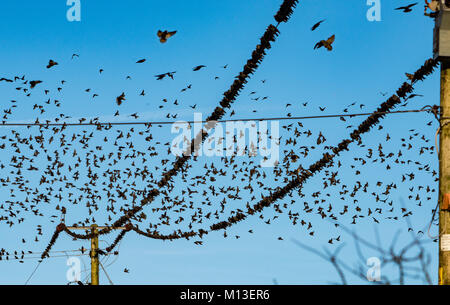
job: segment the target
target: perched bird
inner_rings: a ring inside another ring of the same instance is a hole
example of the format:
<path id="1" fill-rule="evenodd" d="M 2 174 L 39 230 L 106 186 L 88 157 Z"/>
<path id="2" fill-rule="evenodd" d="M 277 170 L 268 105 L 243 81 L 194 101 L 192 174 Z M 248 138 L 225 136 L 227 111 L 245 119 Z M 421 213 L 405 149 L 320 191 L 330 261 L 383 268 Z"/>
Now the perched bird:
<path id="1" fill-rule="evenodd" d="M 434 17 L 439 8 L 439 1 L 437 0 L 429 0 L 431 1 L 425 0 L 425 15 L 427 15 L 431 17 Z M 432 13 L 427 13 L 427 9 L 428 10 L 432 11 Z"/>
<path id="2" fill-rule="evenodd" d="M 170 38 L 171 37 L 177 33 L 177 31 L 170 31 L 172 32 L 167 31 L 163 31 L 159 30 L 157 33 L 157 36 L 160 38 L 160 42 L 163 43 L 167 42 L 168 38 Z"/>
<path id="3" fill-rule="evenodd" d="M 335 35 L 333 35 L 326 40 L 322 40 L 317 43 L 314 47 L 314 49 L 319 49 L 317 48 L 325 47 L 328 51 L 332 51 L 332 45 L 335 40 Z"/>

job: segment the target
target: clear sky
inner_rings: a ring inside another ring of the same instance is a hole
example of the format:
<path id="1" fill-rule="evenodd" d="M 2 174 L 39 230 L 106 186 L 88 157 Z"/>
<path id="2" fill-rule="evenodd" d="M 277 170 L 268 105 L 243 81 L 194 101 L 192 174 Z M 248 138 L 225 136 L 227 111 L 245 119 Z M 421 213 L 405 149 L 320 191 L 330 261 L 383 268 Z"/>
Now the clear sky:
<path id="1" fill-rule="evenodd" d="M 51 92 L 48 97 L 41 91 L 25 99 L 10 84 L 0 83 L 2 109 L 9 108 L 11 98 L 18 100 L 18 110 L 7 119 L 11 121 L 33 121 L 38 117 L 51 120 L 62 113 L 73 118 L 91 118 L 128 120 L 131 113 L 138 113 L 141 120 L 167 120 L 166 113 L 178 114 L 177 119 L 193 120 L 193 110 L 187 106 L 197 104 L 196 112 L 201 112 L 204 118 L 210 114 L 245 63 L 268 25 L 275 22 L 273 18 L 282 0 L 175 1 L 95 1 L 81 0 L 81 22 L 70 22 L 65 18 L 68 7 L 63 0 L 31 1 L 0 1 L 0 78 L 26 75 L 26 79 L 40 79 Z M 280 35 L 232 108 L 236 113 L 233 118 L 296 116 L 340 113 L 353 102 L 358 103 L 348 112 L 373 111 L 406 80 L 404 72 L 413 73 L 431 55 L 433 21 L 423 16 L 422 2 L 409 15 L 393 9 L 409 2 L 381 0 L 381 22 L 369 22 L 365 16 L 369 7 L 364 0 L 331 1 L 302 0 L 288 23 L 279 25 Z M 290 239 L 296 239 L 313 247 L 334 250 L 339 243 L 328 245 L 328 240 L 339 235 L 344 244 L 343 257 L 351 266 L 358 261 L 351 238 L 318 215 L 301 215 L 315 226 L 315 234 L 312 238 L 303 227 L 292 225 L 285 214 L 268 226 L 256 216 L 238 224 L 228 231 L 229 239 L 220 232 L 208 234 L 200 247 L 187 240 L 165 242 L 144 238 L 130 232 L 122 242 L 119 257 L 109 259 L 107 270 L 114 284 L 271 284 L 275 281 L 281 284 L 325 284 L 339 280 L 330 264 L 298 247 Z M 370 182 L 371 191 L 382 189 L 391 182 L 398 185 L 387 198 L 394 203 L 399 221 L 384 220 L 389 214 L 377 217 L 380 223 L 375 225 L 387 246 L 397 230 L 402 230 L 402 243 L 408 237 L 400 209 L 402 201 L 414 214 L 410 217 L 416 231 L 428 226 L 437 198 L 434 192 L 429 200 L 422 196 L 422 206 L 408 196 L 417 194 L 418 185 L 437 189 L 438 185 L 430 174 L 419 171 L 415 165 L 398 165 L 387 171 L 386 164 L 375 162 L 360 168 L 353 158 L 365 156 L 369 147 L 376 152 L 381 142 L 386 152 L 405 150 L 405 158 L 427 164 L 437 171 L 436 153 L 418 154 L 421 146 L 433 146 L 437 124 L 425 125 L 434 118 L 429 113 L 390 115 L 382 122 L 383 128 L 364 135 L 362 139 L 366 147 L 353 146 L 338 158 L 342 163 L 338 178 L 351 189 L 357 180 Z M 42 208 L 46 217 L 35 217 L 24 212 L 25 221 L 10 228 L 5 222 L 1 223 L 0 247 L 7 249 L 28 249 L 39 252 L 44 250 L 57 223 L 51 218 L 60 199 L 54 198 Z M 301 145 L 313 145 L 320 130 L 327 139 L 326 145 L 335 145 L 351 131 L 346 126 L 359 124 L 363 118 L 353 118 L 344 123 L 337 119 L 304 120 L 305 131 L 311 129 L 313 138 L 300 137 Z M 67 257 L 45 259 L 31 280 L 30 284 L 66 284 Z M 26 260 L 24 264 L 0 261 L 0 284 L 23 284 L 36 266 L 37 260 Z M 439 104 L 439 72 L 416 86 L 416 92 L 424 96 L 413 99 L 405 109 L 419 109 L 425 105 Z M 313 205 L 315 191 L 323 191 L 323 172 L 307 182 L 303 190 L 304 198 L 294 195 L 296 210 L 303 214 L 303 201 Z M 369 240 L 375 241 L 372 217 L 363 218 L 351 226 L 351 214 L 339 220 Z M 203 175 L 205 162 L 221 169 L 222 164 L 218 158 L 203 157 L 192 163 L 190 176 Z M 90 247 L 88 242 L 75 241 L 63 234 L 54 247 L 55 251 Z M 322 206 L 332 204 L 336 212 L 353 203 L 340 199 L 339 188 L 335 188 Z M 364 214 L 380 205 L 368 192 L 356 195 Z M 67 223 L 74 223 L 87 217 L 83 203 L 76 207 L 68 205 Z M 414 131 L 432 140 L 425 144 L 417 140 L 413 150 L 407 152 L 401 145 Z M 45 114 L 39 115 L 31 106 L 42 103 L 49 98 L 61 100 L 61 108 L 49 107 Z M 253 195 L 259 199 L 264 192 L 256 187 L 254 194 L 245 193 L 241 199 L 229 201 L 232 208 L 244 208 Z M 169 142 L 174 136 L 168 126 L 153 130 L 154 141 Z M 315 43 L 336 34 L 333 52 L 313 49 Z M 156 36 L 158 29 L 179 31 L 165 44 L 161 44 Z M 322 156 L 323 147 L 318 148 L 300 162 L 305 168 Z M 436 282 L 437 246 L 431 242 L 427 249 L 434 257 L 430 267 Z M 154 75 L 177 70 L 174 80 L 157 81 Z M 39 188 L 39 172 L 28 176 L 30 188 Z M 33 242 L 37 223 L 42 225 L 44 234 L 37 243 Z M 180 196 L 183 185 L 179 176 L 171 196 Z M 119 108 L 114 99 L 123 92 L 127 92 L 127 100 Z M 227 176 L 214 185 L 241 185 Z M 21 136 L 36 135 L 36 130 L 16 127 Z M 416 173 L 415 181 L 402 183 L 402 174 Z M 4 164 L 9 165 L 11 150 L 0 152 Z M 11 200 L 8 185 L 0 196 L 1 201 Z M 265 182 L 272 187 L 285 184 L 281 178 Z M 100 210 L 94 215 L 101 225 L 107 221 Z M 114 238 L 115 234 L 100 239 L 105 248 Z M 310 27 L 322 18 L 327 20 L 312 33 Z M 151 169 L 160 162 L 161 156 L 147 161 Z M 139 136 L 134 145 L 146 150 L 145 142 Z M 60 64 L 52 69 L 45 68 L 50 58 Z M 251 100 L 255 96 L 269 96 L 264 102 Z M 12 129 L 3 127 L 0 132 L 11 137 Z M 170 101 L 163 109 L 157 108 L 165 97 Z M 192 67 L 205 64 L 205 69 L 193 73 Z M 115 151 L 111 143 L 104 143 L 105 151 Z M 294 135 L 284 130 L 279 133 L 285 139 Z M 205 200 L 200 194 L 208 187 L 201 186 L 197 201 Z M 80 186 L 88 181 L 83 175 L 76 183 Z M 273 208 L 263 213 L 267 218 L 274 215 Z M 67 81 L 62 91 L 57 91 L 61 80 Z M 180 90 L 190 84 L 192 89 L 181 94 Z M 106 277 L 101 272 L 101 283 L 108 284 Z M 134 62 L 143 58 L 148 60 L 140 65 Z M 36 165 L 45 169 L 45 159 Z M 138 96 L 143 88 L 147 93 L 145 97 Z M 83 262 L 88 268 L 89 258 L 83 257 Z M 381 189 L 376 186 L 377 181 L 384 182 Z M 170 226 L 166 233 L 179 228 Z M 368 282 L 353 279 L 360 285 Z M 181 106 L 172 105 L 177 98 Z M 393 270 L 381 269 L 386 275 Z M 118 108 L 120 116 L 112 117 Z M 75 52 L 80 58 L 70 59 Z M 13 169 L 7 166 L 3 174 Z M 387 132 L 392 139 L 386 142 Z M 358 168 L 362 175 L 354 175 Z M 318 106 L 327 108 L 322 113 Z M 101 134 L 95 141 L 102 142 Z M 109 135 L 118 135 L 114 129 Z"/>

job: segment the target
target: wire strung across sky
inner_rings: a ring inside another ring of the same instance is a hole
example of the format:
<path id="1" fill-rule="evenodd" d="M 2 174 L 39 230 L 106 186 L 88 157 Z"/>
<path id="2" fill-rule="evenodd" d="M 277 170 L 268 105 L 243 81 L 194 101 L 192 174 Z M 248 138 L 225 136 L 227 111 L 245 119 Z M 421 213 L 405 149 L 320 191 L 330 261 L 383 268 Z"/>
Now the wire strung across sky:
<path id="1" fill-rule="evenodd" d="M 432 109 L 426 108 L 428 109 L 419 109 L 385 112 L 350 113 L 324 115 L 304 116 L 273 117 L 271 118 L 266 117 L 262 118 L 254 118 L 232 119 L 219 120 L 214 122 L 220 123 L 233 122 L 265 121 L 288 120 L 303 120 L 312 119 L 335 118 L 370 116 L 376 114 L 381 114 L 385 115 L 392 114 L 417 113 L 424 112 L 432 112 Z M 153 121 L 149 122 L 97 122 L 75 123 L 4 123 L 0 124 L 0 127 L 13 127 L 11 126 L 18 127 L 22 126 L 24 127 L 41 126 L 39 127 L 62 126 L 109 126 L 138 125 L 145 125 L 149 127 L 156 125 L 190 124 L 206 123 L 204 121 Z"/>

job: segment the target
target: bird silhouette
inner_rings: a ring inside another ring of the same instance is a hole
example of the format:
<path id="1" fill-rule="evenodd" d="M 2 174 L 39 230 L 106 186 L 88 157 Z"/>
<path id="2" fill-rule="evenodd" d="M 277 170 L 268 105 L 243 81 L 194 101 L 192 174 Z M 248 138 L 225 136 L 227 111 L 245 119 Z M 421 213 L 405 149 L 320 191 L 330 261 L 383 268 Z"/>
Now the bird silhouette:
<path id="1" fill-rule="evenodd" d="M 325 47 L 328 51 L 332 51 L 333 48 L 332 45 L 334 43 L 335 39 L 335 35 L 333 35 L 326 40 L 322 40 L 317 43 L 314 47 L 314 49 L 318 49 L 322 47 Z"/>
<path id="2" fill-rule="evenodd" d="M 401 10 L 405 13 L 411 12 L 412 11 L 412 7 L 413 7 L 418 4 L 417 2 L 415 3 L 413 3 L 406 6 L 402 6 L 394 9 L 397 10 Z"/>
<path id="3" fill-rule="evenodd" d="M 166 43 L 168 39 L 177 33 L 177 31 L 170 31 L 170 32 L 165 30 L 165 31 L 158 30 L 157 35 L 160 39 L 161 44 L 162 43 Z"/>
<path id="4" fill-rule="evenodd" d="M 313 31 L 317 29 L 325 20 L 326 19 L 322 20 L 321 20 L 312 26 L 311 31 Z"/>

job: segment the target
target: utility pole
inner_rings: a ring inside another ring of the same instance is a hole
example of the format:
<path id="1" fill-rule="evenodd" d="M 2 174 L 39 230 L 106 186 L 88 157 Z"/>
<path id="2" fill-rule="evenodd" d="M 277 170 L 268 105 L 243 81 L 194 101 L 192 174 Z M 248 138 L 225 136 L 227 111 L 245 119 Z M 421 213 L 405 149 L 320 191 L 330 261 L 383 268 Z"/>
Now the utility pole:
<path id="1" fill-rule="evenodd" d="M 440 133 L 439 148 L 439 226 L 439 267 L 438 271 L 439 285 L 450 285 L 450 0 L 440 0 L 436 11 L 433 48 L 433 54 L 435 59 L 441 61 L 440 100 L 440 106 L 439 129 Z"/>
<path id="2" fill-rule="evenodd" d="M 89 254 L 91 259 L 91 285 L 99 285 L 99 248 L 98 233 L 99 229 L 110 228 L 116 230 L 128 230 L 128 227 L 120 227 L 114 228 L 103 226 L 98 226 L 95 224 L 93 224 L 89 227 L 67 227 L 67 229 L 72 230 L 82 230 L 89 231 L 94 234 L 91 240 L 91 249 Z"/>
<path id="3" fill-rule="evenodd" d="M 96 224 L 92 224 L 91 227 L 91 231 L 94 235 L 92 239 L 91 240 L 91 249 L 90 253 L 91 263 L 91 285 L 99 285 L 99 267 L 98 246 L 98 227 Z"/>
<path id="4" fill-rule="evenodd" d="M 443 61 L 441 65 L 441 111 L 440 134 L 439 165 L 439 171 L 440 175 L 439 184 L 439 256 L 439 285 L 450 285 L 450 63 L 447 61 Z"/>

